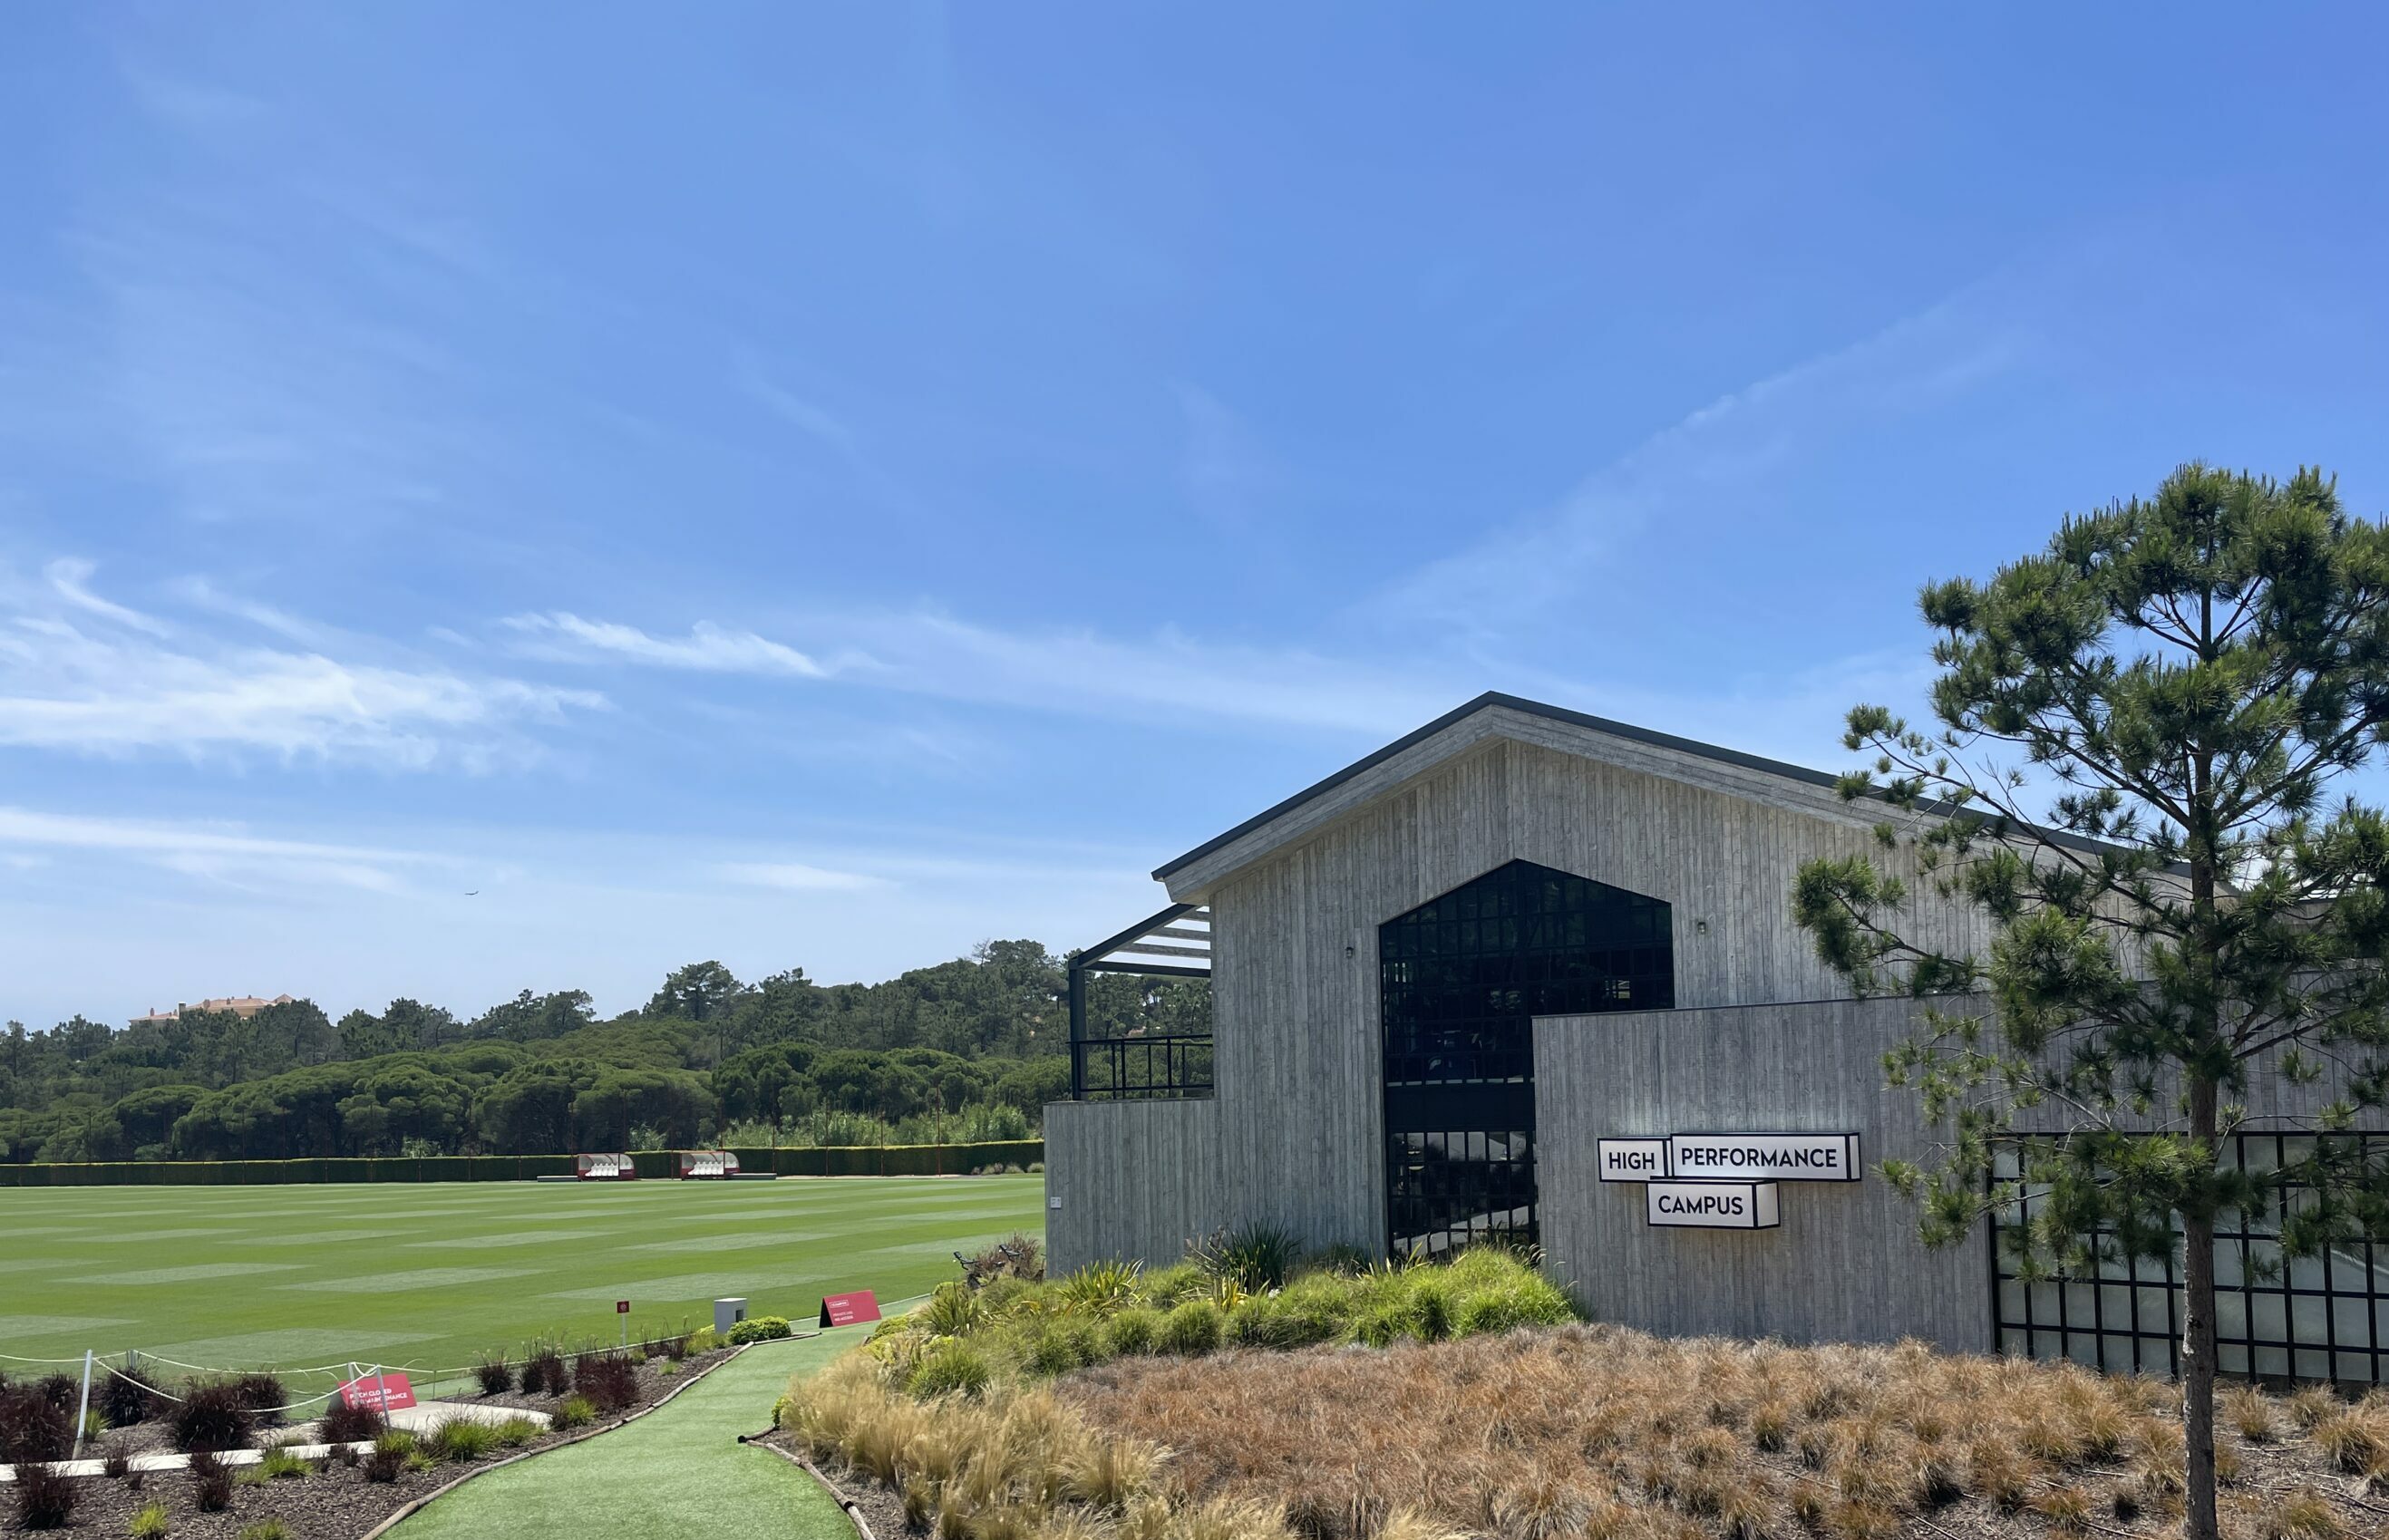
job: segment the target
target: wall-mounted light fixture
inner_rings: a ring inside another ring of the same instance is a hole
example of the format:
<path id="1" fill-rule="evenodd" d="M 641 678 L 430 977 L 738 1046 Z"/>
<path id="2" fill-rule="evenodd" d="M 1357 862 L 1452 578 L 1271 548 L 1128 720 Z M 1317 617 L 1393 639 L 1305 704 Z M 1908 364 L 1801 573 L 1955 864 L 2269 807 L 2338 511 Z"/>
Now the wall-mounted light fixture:
<path id="1" fill-rule="evenodd" d="M 1706 935 L 1709 930 L 1709 923 L 1705 918 L 1695 920 L 1695 935 Z"/>

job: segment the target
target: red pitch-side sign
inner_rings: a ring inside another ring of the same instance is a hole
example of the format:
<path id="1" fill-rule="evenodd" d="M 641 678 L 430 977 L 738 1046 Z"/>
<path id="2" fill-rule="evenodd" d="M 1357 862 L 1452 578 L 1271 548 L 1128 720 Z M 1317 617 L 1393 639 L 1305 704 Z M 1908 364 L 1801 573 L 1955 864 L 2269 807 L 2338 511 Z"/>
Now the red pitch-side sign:
<path id="1" fill-rule="evenodd" d="M 882 1316 L 872 1291 L 862 1291 L 823 1297 L 818 1325 L 824 1328 L 877 1321 Z"/>
<path id="2" fill-rule="evenodd" d="M 413 1407 L 417 1404 L 408 1377 L 405 1373 L 390 1372 L 363 1377 L 344 1382 L 339 1388 L 344 1405 L 351 1408 L 369 1408 L 384 1412 Z"/>
<path id="3" fill-rule="evenodd" d="M 631 1302 L 627 1300 L 617 1301 L 616 1309 L 618 1314 L 627 1315 L 631 1309 Z"/>

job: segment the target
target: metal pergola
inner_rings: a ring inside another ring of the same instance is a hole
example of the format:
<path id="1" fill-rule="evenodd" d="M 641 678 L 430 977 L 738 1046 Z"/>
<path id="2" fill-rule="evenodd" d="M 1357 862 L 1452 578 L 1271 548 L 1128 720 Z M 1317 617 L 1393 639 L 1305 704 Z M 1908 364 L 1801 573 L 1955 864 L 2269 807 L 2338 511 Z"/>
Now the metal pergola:
<path id="1" fill-rule="evenodd" d="M 1109 1086 L 1092 1089 L 1094 1096 L 1169 1096 L 1209 1088 L 1207 1057 L 1199 1086 L 1181 1071 L 1191 1063 L 1190 1045 L 1209 1042 L 1208 1035 L 1156 1035 L 1091 1041 L 1086 1035 L 1086 979 L 1091 974 L 1117 974 L 1207 980 L 1211 976 L 1211 915 L 1207 905 L 1175 904 L 1071 957 L 1067 963 L 1073 1100 L 1090 1100 L 1087 1068 L 1091 1048 L 1105 1050 L 1112 1061 Z M 1127 1088 L 1124 1067 L 1129 1048 L 1140 1050 L 1148 1073 L 1135 1088 Z M 1157 1052 L 1165 1072 L 1156 1082 L 1148 1072 Z"/>

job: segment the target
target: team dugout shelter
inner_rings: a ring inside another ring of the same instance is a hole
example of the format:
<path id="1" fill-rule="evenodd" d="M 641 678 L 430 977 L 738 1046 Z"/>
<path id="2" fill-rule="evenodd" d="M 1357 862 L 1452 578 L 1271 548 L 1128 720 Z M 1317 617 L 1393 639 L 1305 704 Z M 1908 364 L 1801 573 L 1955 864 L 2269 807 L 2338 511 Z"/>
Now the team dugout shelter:
<path id="1" fill-rule="evenodd" d="M 1047 1109 L 1048 1248 L 1059 1269 L 1103 1258 L 1174 1261 L 1191 1239 L 1249 1222 L 1283 1226 L 1309 1246 L 1419 1256 L 1492 1239 L 1540 1246 L 1547 1270 L 1602 1319 L 1667 1333 L 1871 1343 L 1915 1337 L 1951 1350 L 2068 1358 L 2117 1372 L 2173 1372 L 2181 1304 L 2173 1263 L 2111 1264 L 2095 1279 L 2020 1279 L 1995 1233 L 2027 1217 L 2017 1204 L 1958 1247 L 1925 1249 L 1913 1209 L 1878 1174 L 1884 1160 L 1935 1155 L 1915 1090 L 1886 1087 L 1882 1056 L 1918 1029 L 1914 1000 L 1853 998 L 1790 916 L 1795 872 L 1818 856 L 1907 859 L 1876 840 L 1882 805 L 1845 801 L 1828 773 L 1503 694 L 1487 694 L 1159 867 L 1169 905 L 1071 960 L 1072 1100 Z M 2276 1213 L 2233 1216 L 2217 1238 L 2223 1369 L 2276 1379 L 2389 1385 L 2389 1248 L 2339 1247 L 2323 1259 L 2283 1260 Z M 1104 1035 L 1088 1023 L 1086 981 L 1101 972 L 1210 980 L 1208 1033 Z M 2294 1160 L 2339 1084 L 2259 1085 L 2226 1158 L 2263 1170 Z M 1987 946 L 1987 921 L 1910 870 L 1908 933 L 1965 951 Z M 2375 1114 L 2338 1138 L 2389 1142 Z"/>

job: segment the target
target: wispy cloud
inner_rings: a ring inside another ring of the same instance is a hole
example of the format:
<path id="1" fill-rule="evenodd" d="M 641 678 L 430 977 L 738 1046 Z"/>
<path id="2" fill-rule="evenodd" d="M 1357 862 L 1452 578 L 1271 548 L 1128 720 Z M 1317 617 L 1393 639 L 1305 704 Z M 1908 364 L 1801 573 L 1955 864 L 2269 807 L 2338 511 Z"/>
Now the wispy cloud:
<path id="1" fill-rule="evenodd" d="M 421 853 L 253 835 L 236 826 L 165 822 L 67 815 L 0 806 L 0 851 L 11 864 L 43 859 L 32 852 L 59 850 L 131 859 L 183 874 L 242 886 L 263 879 L 390 892 L 402 885 L 394 869 L 425 863 Z"/>
<path id="2" fill-rule="evenodd" d="M 527 650 L 539 656 L 568 661 L 609 657 L 652 667 L 717 672 L 817 679 L 828 677 L 831 669 L 803 652 L 748 631 L 734 631 L 707 621 L 696 621 L 686 639 L 656 636 L 631 625 L 588 620 L 570 612 L 511 616 L 502 625 L 532 640 Z"/>
<path id="3" fill-rule="evenodd" d="M 251 598 L 223 591 L 203 578 L 188 578 L 175 584 L 176 591 L 187 603 L 212 612 L 244 620 L 259 628 L 311 647 L 324 645 L 334 634 L 331 630 Z"/>
<path id="4" fill-rule="evenodd" d="M 1078 630 L 1003 630 L 926 610 L 811 617 L 801 626 L 821 632 L 826 645 L 811 649 L 699 620 L 685 639 L 656 636 L 638 628 L 557 612 L 510 617 L 498 624 L 523 640 L 517 650 L 544 658 L 837 681 L 841 685 L 1066 714 L 1172 721 L 1189 717 L 1284 728 L 1373 732 L 1413 725 L 1476 692 L 1462 679 L 1433 668 L 1395 670 L 1292 647 L 1221 646 L 1170 630 L 1142 638 L 1117 638 Z"/>
<path id="5" fill-rule="evenodd" d="M 774 415 L 823 442 L 841 448 L 851 447 L 854 436 L 848 425 L 827 409 L 774 383 L 751 366 L 742 373 L 741 381 L 751 396 Z"/>
<path id="6" fill-rule="evenodd" d="M 734 883 L 795 892 L 848 892 L 892 886 L 891 879 L 869 874 L 827 869 L 805 863 L 781 862 L 773 863 L 726 863 L 715 869 L 722 877 Z"/>
<path id="7" fill-rule="evenodd" d="M 1244 646 L 1206 642 L 1169 629 L 1147 638 L 1117 638 L 1082 630 L 999 629 L 929 612 L 842 621 L 876 667 L 860 678 L 887 686 L 957 699 L 1086 715 L 1171 721 L 1191 716 L 1209 720 L 1368 734 L 1415 724 L 1457 703 L 1475 689 L 1432 667 L 1399 671 L 1293 646 Z"/>
<path id="8" fill-rule="evenodd" d="M 94 564 L 76 558 L 62 558 L 49 563 L 44 574 L 51 589 L 71 605 L 125 627 L 155 636 L 166 636 L 168 628 L 153 617 L 108 600 L 92 592 L 86 584 L 96 570 Z"/>
<path id="9" fill-rule="evenodd" d="M 1428 617 L 1470 631 L 1486 632 L 1588 593 L 1603 566 L 1644 530 L 1667 528 L 1673 540 L 1727 520 L 1795 455 L 1825 440 L 1881 430 L 1907 414 L 1948 400 L 2006 370 L 2027 352 L 2032 338 L 1996 301 L 1996 285 L 1978 285 L 1848 346 L 1809 360 L 1705 405 L 1586 478 L 1557 503 L 1413 571 L 1365 607 L 1377 618 L 1397 624 Z"/>
<path id="10" fill-rule="evenodd" d="M 321 650 L 297 651 L 238 645 L 128 609 L 89 590 L 86 563 L 54 562 L 45 574 L 57 603 L 45 610 L 19 599 L 0 615 L 0 745 L 115 756 L 160 752 L 193 757 L 259 753 L 285 759 L 359 761 L 379 767 L 420 769 L 443 762 L 476 769 L 533 752 L 523 727 L 559 720 L 571 708 L 596 709 L 607 704 L 602 694 L 505 678 L 466 675 L 399 658 L 338 657 Z M 304 623 L 269 611 L 295 630 Z"/>

